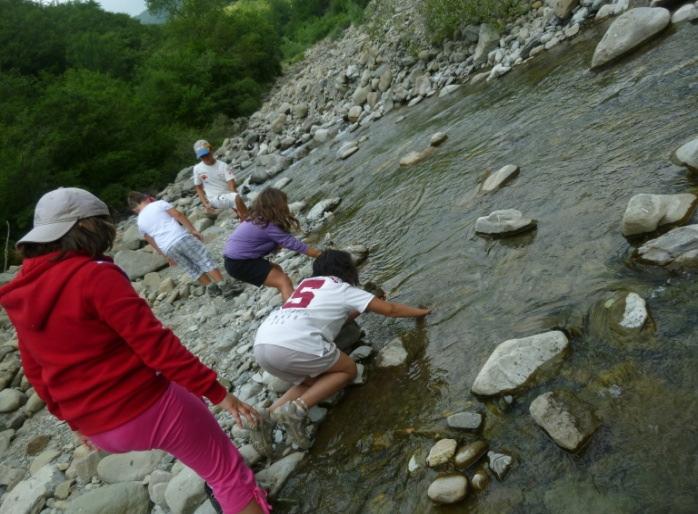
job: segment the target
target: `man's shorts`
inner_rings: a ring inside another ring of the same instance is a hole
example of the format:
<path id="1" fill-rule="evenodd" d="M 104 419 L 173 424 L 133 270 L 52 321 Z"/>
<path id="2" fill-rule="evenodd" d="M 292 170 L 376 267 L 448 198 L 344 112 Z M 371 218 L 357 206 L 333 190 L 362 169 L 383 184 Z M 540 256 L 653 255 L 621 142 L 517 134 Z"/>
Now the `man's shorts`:
<path id="1" fill-rule="evenodd" d="M 219 195 L 209 200 L 210 205 L 214 208 L 218 209 L 231 208 L 236 208 L 235 201 L 238 195 L 237 193 L 233 192 L 223 194 Z"/>
<path id="2" fill-rule="evenodd" d="M 334 366 L 339 359 L 341 353 L 334 343 L 326 355 L 320 356 L 293 350 L 275 344 L 255 344 L 253 349 L 256 362 L 267 372 L 285 381 L 296 385 L 300 384 L 308 378 L 313 378 L 322 374 Z"/>
<path id="3" fill-rule="evenodd" d="M 203 243 L 191 235 L 188 234 L 174 243 L 167 251 L 166 255 L 170 258 L 192 278 L 197 279 L 204 274 L 218 268 L 211 255 Z"/>

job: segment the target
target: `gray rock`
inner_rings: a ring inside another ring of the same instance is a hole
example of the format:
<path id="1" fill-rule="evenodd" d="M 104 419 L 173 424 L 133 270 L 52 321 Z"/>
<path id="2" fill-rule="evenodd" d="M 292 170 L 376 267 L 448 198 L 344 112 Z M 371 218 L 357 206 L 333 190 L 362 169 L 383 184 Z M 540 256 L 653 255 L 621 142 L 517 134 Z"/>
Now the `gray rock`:
<path id="1" fill-rule="evenodd" d="M 562 19 L 566 19 L 571 13 L 574 8 L 579 4 L 579 0 L 546 0 L 546 4 L 552 8 L 555 15 Z"/>
<path id="2" fill-rule="evenodd" d="M 48 496 L 52 493 L 54 487 L 63 480 L 63 475 L 55 466 L 47 465 L 42 468 L 33 476 L 25 480 L 21 481 L 10 491 L 3 496 L 3 500 L 0 506 L 0 514 L 36 514 L 40 512 L 44 505 Z"/>
<path id="3" fill-rule="evenodd" d="M 358 143 L 353 141 L 349 141 L 351 142 L 344 143 L 339 149 L 337 153 L 337 158 L 341 160 L 345 160 L 346 159 L 358 151 L 359 149 Z"/>
<path id="4" fill-rule="evenodd" d="M 389 89 L 392 82 L 393 77 L 392 73 L 390 69 L 386 69 L 381 75 L 379 81 L 378 88 L 381 92 L 385 92 Z"/>
<path id="5" fill-rule="evenodd" d="M 15 429 L 8 429 L 0 432 L 0 458 L 4 454 L 9 447 L 15 434 Z"/>
<path id="6" fill-rule="evenodd" d="M 448 135 L 446 133 L 442 132 L 438 132 L 434 134 L 433 134 L 430 140 L 430 145 L 434 147 L 440 146 L 440 145 L 448 139 Z"/>
<path id="7" fill-rule="evenodd" d="M 430 146 L 425 149 L 421 151 L 412 151 L 407 154 L 401 158 L 399 162 L 400 166 L 410 166 L 418 163 L 424 160 L 432 155 L 434 151 L 434 146 Z"/>
<path id="8" fill-rule="evenodd" d="M 321 129 L 317 129 L 313 135 L 313 139 L 317 144 L 321 144 L 326 142 L 329 138 L 329 131 L 328 129 L 320 128 Z"/>
<path id="9" fill-rule="evenodd" d="M 439 94 L 440 99 L 441 98 L 451 94 L 452 93 L 457 90 L 461 87 L 459 84 L 452 84 L 444 86 L 440 91 Z"/>
<path id="10" fill-rule="evenodd" d="M 667 265 L 680 268 L 691 268 L 698 267 L 698 224 L 695 224 L 673 229 L 667 233 L 655 239 L 648 241 L 639 248 L 638 252 L 640 259 L 649 263 L 663 266 Z"/>
<path id="11" fill-rule="evenodd" d="M 468 481 L 466 477 L 461 475 L 451 475 L 438 478 L 430 484 L 427 492 L 428 496 L 432 501 L 443 504 L 453 504 L 461 501 L 466 497 L 468 485 Z"/>
<path id="12" fill-rule="evenodd" d="M 484 23 L 480 27 L 479 38 L 473 57 L 474 64 L 477 65 L 486 62 L 489 52 L 496 48 L 499 43 L 499 34 L 493 27 Z"/>
<path id="13" fill-rule="evenodd" d="M 329 198 L 320 201 L 314 205 L 308 213 L 306 218 L 309 222 L 313 222 L 320 221 L 323 217 L 326 212 L 332 211 L 340 204 L 341 200 L 340 198 Z"/>
<path id="14" fill-rule="evenodd" d="M 453 439 L 442 439 L 433 445 L 427 457 L 426 462 L 429 467 L 435 467 L 448 463 L 455 453 L 457 446 L 457 441 Z"/>
<path id="15" fill-rule="evenodd" d="M 62 453 L 54 449 L 49 449 L 44 451 L 35 457 L 32 462 L 29 470 L 31 475 L 34 476 L 45 466 L 51 462 L 56 458 Z"/>
<path id="16" fill-rule="evenodd" d="M 164 452 L 157 450 L 152 451 L 132 452 L 109 455 L 101 460 L 97 468 L 98 475 L 102 481 L 108 483 L 131 482 L 140 481 L 153 472 L 164 456 Z"/>
<path id="17" fill-rule="evenodd" d="M 640 194 L 633 196 L 628 204 L 622 220 L 622 231 L 624 235 L 629 236 L 655 231 L 660 226 L 679 223 L 688 219 L 695 209 L 698 199 L 694 194 L 686 194 L 664 195 Z"/>
<path id="18" fill-rule="evenodd" d="M 488 176 L 484 182 L 481 189 L 484 192 L 491 192 L 497 189 L 507 182 L 515 177 L 519 175 L 519 167 L 513 164 L 509 164 Z"/>
<path id="19" fill-rule="evenodd" d="M 41 398 L 40 398 L 36 392 L 32 392 L 24 406 L 24 411 L 28 416 L 32 416 L 43 408 L 45 404 Z"/>
<path id="20" fill-rule="evenodd" d="M 130 250 L 120 250 L 114 257 L 114 261 L 127 275 L 132 281 L 143 277 L 148 273 L 162 269 L 167 266 L 167 262 L 165 258 L 158 254 L 149 251 L 143 250 L 134 251 Z"/>
<path id="21" fill-rule="evenodd" d="M 335 345 L 343 352 L 347 353 L 360 341 L 362 334 L 362 330 L 354 320 L 352 320 L 344 324 L 334 341 Z"/>
<path id="22" fill-rule="evenodd" d="M 360 346 L 353 350 L 349 356 L 355 361 L 363 360 L 369 357 L 373 352 L 373 348 L 369 346 L 365 345 L 364 346 Z"/>
<path id="23" fill-rule="evenodd" d="M 165 499 L 168 506 L 173 514 L 190 514 L 207 499 L 204 487 L 204 481 L 191 469 L 185 466 L 175 477 L 170 480 L 165 491 Z"/>
<path id="24" fill-rule="evenodd" d="M 369 249 L 365 245 L 359 244 L 355 244 L 353 245 L 349 245 L 341 249 L 348 253 L 349 253 L 355 266 L 360 266 L 367 258 L 369 254 Z"/>
<path id="25" fill-rule="evenodd" d="M 14 412 L 26 402 L 27 398 L 24 393 L 15 389 L 5 389 L 0 392 L 0 413 Z"/>
<path id="26" fill-rule="evenodd" d="M 588 405 L 566 392 L 548 392 L 539 396 L 531 403 L 529 411 L 535 422 L 561 447 L 570 451 L 576 451 L 585 443 L 598 427 L 599 423 Z"/>
<path id="27" fill-rule="evenodd" d="M 299 119 L 303 119 L 307 117 L 309 109 L 308 104 L 304 103 L 300 103 L 293 107 L 293 114 L 294 118 Z"/>
<path id="28" fill-rule="evenodd" d="M 447 425 L 451 428 L 462 430 L 479 430 L 483 420 L 482 414 L 476 412 L 466 411 L 451 415 L 447 419 Z"/>
<path id="29" fill-rule="evenodd" d="M 645 300 L 636 293 L 632 292 L 626 296 L 625 303 L 625 307 L 623 317 L 620 323 L 621 327 L 628 329 L 642 329 L 648 318 L 648 314 Z"/>
<path id="30" fill-rule="evenodd" d="M 253 466 L 259 462 L 262 458 L 259 452 L 255 449 L 253 445 L 249 444 L 243 446 L 238 449 L 245 462 L 249 466 Z"/>
<path id="31" fill-rule="evenodd" d="M 489 463 L 489 468 L 499 480 L 503 480 L 513 463 L 512 457 L 506 454 L 493 451 L 489 451 L 487 454 Z"/>
<path id="32" fill-rule="evenodd" d="M 671 19 L 670 12 L 663 8 L 639 7 L 626 11 L 613 22 L 596 48 L 592 60 L 591 68 L 596 68 L 612 61 L 637 47 L 666 28 L 669 24 Z"/>
<path id="33" fill-rule="evenodd" d="M 0 485 L 4 486 L 4 491 L 12 491 L 15 486 L 21 481 L 25 474 L 25 470 L 21 469 L 14 468 L 0 462 Z"/>
<path id="34" fill-rule="evenodd" d="M 678 148 L 675 154 L 677 159 L 683 164 L 691 169 L 698 170 L 698 137 L 697 137 Z"/>
<path id="35" fill-rule="evenodd" d="M 261 168 L 257 168 L 251 173 L 250 178 L 250 184 L 257 185 L 263 184 L 265 182 L 270 178 L 270 176 L 266 169 Z"/>
<path id="36" fill-rule="evenodd" d="M 489 446 L 487 442 L 482 440 L 478 440 L 473 442 L 458 450 L 454 459 L 456 466 L 463 468 L 467 468 L 478 461 L 481 457 L 485 455 L 488 450 Z"/>
<path id="37" fill-rule="evenodd" d="M 193 514 L 217 514 L 217 512 L 212 503 L 209 499 L 200 506 L 195 510 Z"/>
<path id="38" fill-rule="evenodd" d="M 680 23 L 686 21 L 690 21 L 698 19 L 698 5 L 687 4 L 681 7 L 675 11 L 671 18 L 671 22 L 675 24 Z"/>
<path id="39" fill-rule="evenodd" d="M 137 250 L 143 245 L 144 241 L 138 229 L 137 225 L 134 224 L 129 226 L 127 230 L 122 233 L 121 238 L 121 244 L 123 248 L 133 250 Z"/>
<path id="40" fill-rule="evenodd" d="M 257 473 L 256 477 L 260 486 L 268 490 L 273 497 L 281 488 L 287 479 L 304 458 L 306 453 L 300 452 L 296 452 L 288 455 L 273 464 L 269 467 Z"/>
<path id="41" fill-rule="evenodd" d="M 292 179 L 288 177 L 282 177 L 275 182 L 272 187 L 279 189 L 282 189 L 290 183 Z"/>
<path id="42" fill-rule="evenodd" d="M 82 482 L 87 483 L 91 481 L 92 477 L 97 475 L 97 468 L 99 463 L 104 456 L 100 451 L 91 451 L 87 448 L 83 446 L 76 449 L 73 457 L 73 461 L 66 473 L 69 478 L 78 477 Z"/>
<path id="43" fill-rule="evenodd" d="M 500 236 L 517 234 L 526 231 L 534 229 L 538 225 L 536 221 L 530 218 L 525 218 L 520 211 L 513 209 L 502 210 L 494 211 L 487 216 L 478 218 L 475 225 L 475 229 L 477 233 Z"/>
<path id="44" fill-rule="evenodd" d="M 271 131 L 277 134 L 281 133 L 286 123 L 287 119 L 286 114 L 279 114 L 271 123 Z"/>
<path id="45" fill-rule="evenodd" d="M 360 118 L 363 112 L 363 111 L 362 107 L 358 105 L 353 105 L 349 110 L 347 116 L 349 122 L 352 123 L 356 123 Z"/>
<path id="46" fill-rule="evenodd" d="M 315 406 L 308 410 L 308 418 L 311 423 L 321 423 L 326 418 L 328 411 L 325 407 Z"/>
<path id="47" fill-rule="evenodd" d="M 151 475 L 148 484 L 148 493 L 152 502 L 162 507 L 166 507 L 165 493 L 167 485 L 172 477 L 172 473 L 160 470 L 155 470 Z"/>
<path id="48" fill-rule="evenodd" d="M 131 482 L 124 482 L 94 489 L 69 502 L 64 514 L 148 514 L 150 510 L 149 497 L 145 487 L 141 483 Z"/>
<path id="49" fill-rule="evenodd" d="M 569 342 L 565 334 L 559 331 L 551 331 L 523 338 L 508 340 L 498 345 L 478 374 L 472 387 L 472 392 L 482 396 L 492 396 L 516 391 L 520 389 L 542 372 L 546 366 L 551 364 L 565 352 L 569 346 Z"/>
<path id="50" fill-rule="evenodd" d="M 282 394 L 286 392 L 286 391 L 293 385 L 265 371 L 262 376 L 262 383 L 273 392 Z"/>
<path id="51" fill-rule="evenodd" d="M 400 338 L 395 338 L 379 351 L 376 361 L 378 367 L 391 367 L 403 365 L 407 358 L 407 353 Z"/>
<path id="52" fill-rule="evenodd" d="M 369 94 L 370 90 L 368 87 L 359 86 L 352 95 L 352 99 L 353 103 L 357 106 L 362 106 L 366 102 L 368 94 Z"/>

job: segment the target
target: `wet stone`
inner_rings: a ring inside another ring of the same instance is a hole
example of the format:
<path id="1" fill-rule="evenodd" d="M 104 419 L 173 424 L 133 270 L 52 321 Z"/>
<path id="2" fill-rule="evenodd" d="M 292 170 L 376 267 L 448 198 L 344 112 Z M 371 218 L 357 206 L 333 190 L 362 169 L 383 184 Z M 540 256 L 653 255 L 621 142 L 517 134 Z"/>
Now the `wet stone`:
<path id="1" fill-rule="evenodd" d="M 535 422 L 561 447 L 570 451 L 576 451 L 588 440 L 598 427 L 599 423 L 589 405 L 579 400 L 570 393 L 561 391 L 545 393 L 539 396 L 531 403 L 529 411 Z"/>
<path id="2" fill-rule="evenodd" d="M 513 209 L 506 209 L 494 211 L 487 216 L 478 218 L 475 225 L 476 232 L 482 234 L 497 236 L 515 235 L 535 228 L 537 224 L 535 220 L 524 217 L 520 211 Z"/>
<path id="3" fill-rule="evenodd" d="M 400 338 L 396 338 L 389 343 L 383 348 L 379 352 L 376 360 L 379 367 L 391 367 L 403 365 L 407 358 L 407 353 Z"/>
<path id="4" fill-rule="evenodd" d="M 446 463 L 454 456 L 457 446 L 456 440 L 452 439 L 441 439 L 431 448 L 426 460 L 428 467 L 436 467 Z"/>
<path id="5" fill-rule="evenodd" d="M 24 393 L 15 389 L 5 389 L 0 392 L 0 413 L 14 412 L 26 402 L 27 398 Z"/>
<path id="6" fill-rule="evenodd" d="M 489 447 L 487 441 L 479 440 L 469 444 L 458 450 L 455 456 L 455 465 L 461 468 L 467 468 L 482 458 L 487 452 Z"/>
<path id="7" fill-rule="evenodd" d="M 692 194 L 659 195 L 647 194 L 639 194 L 632 197 L 627 206 L 622 223 L 622 230 L 624 235 L 628 236 L 651 232 L 655 231 L 659 226 L 678 223 L 689 218 L 695 209 L 698 198 Z"/>
<path id="8" fill-rule="evenodd" d="M 462 475 L 451 475 L 438 478 L 429 486 L 427 494 L 430 499 L 435 502 L 445 504 L 450 504 L 460 502 L 466 497 L 468 484 L 467 478 Z"/>
<path id="9" fill-rule="evenodd" d="M 678 148 L 675 155 L 678 160 L 684 165 L 692 169 L 698 170 L 698 137 L 697 137 Z"/>
<path id="10" fill-rule="evenodd" d="M 675 228 L 658 238 L 645 242 L 638 250 L 640 259 L 649 263 L 664 266 L 669 265 L 673 267 L 684 268 L 691 268 L 698 267 L 698 224 Z"/>
<path id="11" fill-rule="evenodd" d="M 489 485 L 490 479 L 489 475 L 485 468 L 479 468 L 474 474 L 471 480 L 471 482 L 473 489 L 479 491 L 483 491 Z"/>
<path id="12" fill-rule="evenodd" d="M 446 133 L 442 132 L 438 132 L 434 134 L 433 134 L 430 140 L 430 145 L 434 147 L 440 146 L 442 143 L 446 141 L 448 137 Z"/>
<path id="13" fill-rule="evenodd" d="M 481 413 L 467 411 L 454 414 L 447 418 L 447 425 L 451 428 L 462 430 L 469 430 L 474 431 L 480 428 L 483 418 Z"/>
<path id="14" fill-rule="evenodd" d="M 504 184 L 518 175 L 519 171 L 519 167 L 513 164 L 509 164 L 488 176 L 484 182 L 481 189 L 484 192 L 491 192 L 499 188 Z"/>
<path id="15" fill-rule="evenodd" d="M 490 451 L 487 454 L 490 469 L 494 473 L 498 480 L 503 480 L 513 463 L 513 458 L 507 454 Z"/>
<path id="16" fill-rule="evenodd" d="M 628 329 L 641 329 L 645 324 L 648 318 L 648 314 L 645 300 L 636 293 L 631 292 L 626 296 L 625 303 L 625 308 L 623 317 L 620 323 L 621 327 Z"/>

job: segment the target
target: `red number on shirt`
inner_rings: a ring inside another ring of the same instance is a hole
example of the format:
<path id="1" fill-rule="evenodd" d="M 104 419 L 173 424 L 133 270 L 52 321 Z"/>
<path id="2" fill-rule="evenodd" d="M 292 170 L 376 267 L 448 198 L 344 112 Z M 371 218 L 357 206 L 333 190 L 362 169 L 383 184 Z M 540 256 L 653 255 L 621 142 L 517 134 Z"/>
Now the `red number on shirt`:
<path id="1" fill-rule="evenodd" d="M 299 286 L 294 292 L 294 293 L 283 306 L 284 309 L 295 308 L 306 308 L 311 302 L 315 296 L 312 290 L 321 288 L 324 283 L 324 279 L 305 279 Z"/>

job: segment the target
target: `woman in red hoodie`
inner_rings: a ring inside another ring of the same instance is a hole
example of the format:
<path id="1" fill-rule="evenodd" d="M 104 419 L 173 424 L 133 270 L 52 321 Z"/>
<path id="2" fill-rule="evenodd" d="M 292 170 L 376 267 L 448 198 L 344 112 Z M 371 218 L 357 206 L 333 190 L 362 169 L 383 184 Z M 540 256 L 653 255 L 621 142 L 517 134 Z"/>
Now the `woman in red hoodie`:
<path id="1" fill-rule="evenodd" d="M 216 375 L 185 348 L 174 334 L 157 320 L 146 302 L 137 295 L 123 271 L 102 254 L 111 247 L 116 232 L 106 205 L 89 192 L 75 188 L 59 188 L 43 196 L 36 206 L 33 229 L 17 245 L 25 260 L 17 277 L 0 289 L 0 303 L 6 310 L 18 334 L 20 354 L 26 377 L 52 414 L 65 421 L 84 440 L 111 453 L 160 449 L 170 453 L 194 470 L 209 483 L 224 513 L 260 514 L 270 512 L 264 494 L 255 481 L 254 475 L 201 399 L 205 397 L 233 415 L 239 424 L 243 418 L 254 425 L 258 413 L 227 391 L 217 380 Z"/>

